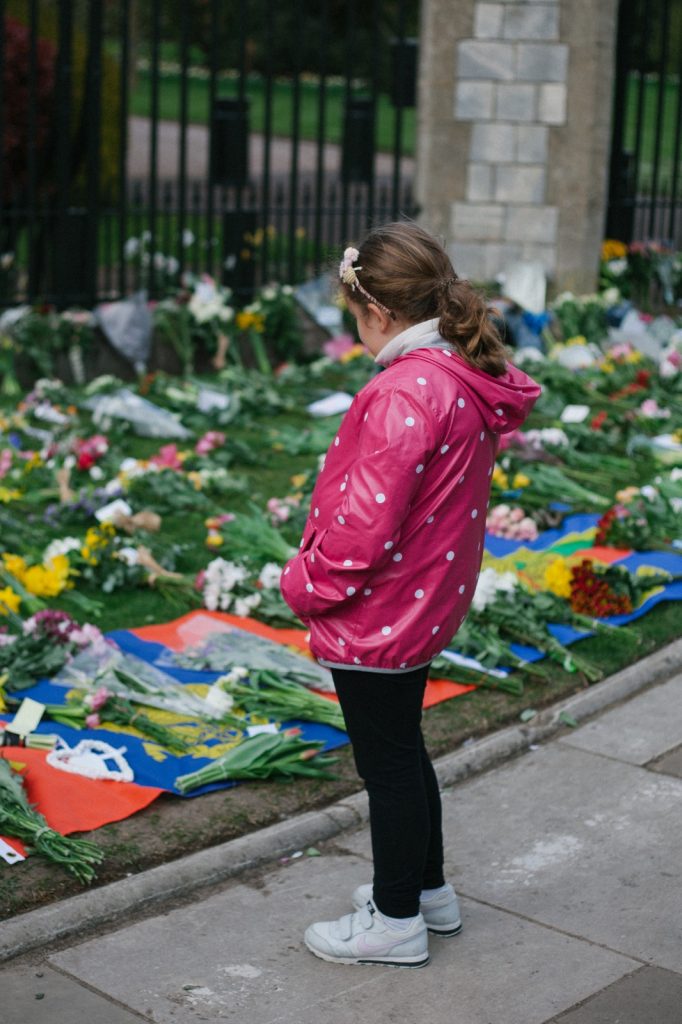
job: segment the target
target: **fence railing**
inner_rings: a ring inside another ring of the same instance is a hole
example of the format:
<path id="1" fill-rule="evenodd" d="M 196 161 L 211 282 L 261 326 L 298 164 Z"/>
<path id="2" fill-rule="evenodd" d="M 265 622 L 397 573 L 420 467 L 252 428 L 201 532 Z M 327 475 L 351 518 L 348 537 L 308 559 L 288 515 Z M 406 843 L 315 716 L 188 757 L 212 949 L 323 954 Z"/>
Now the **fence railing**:
<path id="1" fill-rule="evenodd" d="M 209 273 L 235 289 L 238 300 L 247 301 L 255 286 L 272 279 L 294 283 L 326 269 L 331 251 L 356 238 L 374 222 L 416 213 L 411 187 L 416 65 L 417 0 L 370 0 L 361 6 L 330 0 L 295 0 L 286 6 L 270 0 L 173 0 L 120 0 L 114 5 L 101 0 L 0 0 L 0 304 L 43 301 L 59 306 L 88 305 L 144 288 L 153 299 L 181 282 L 184 272 Z"/>
<path id="2" fill-rule="evenodd" d="M 619 10 L 607 235 L 624 241 L 656 239 L 682 249 L 682 16 L 679 5 L 670 0 L 621 0 Z"/>

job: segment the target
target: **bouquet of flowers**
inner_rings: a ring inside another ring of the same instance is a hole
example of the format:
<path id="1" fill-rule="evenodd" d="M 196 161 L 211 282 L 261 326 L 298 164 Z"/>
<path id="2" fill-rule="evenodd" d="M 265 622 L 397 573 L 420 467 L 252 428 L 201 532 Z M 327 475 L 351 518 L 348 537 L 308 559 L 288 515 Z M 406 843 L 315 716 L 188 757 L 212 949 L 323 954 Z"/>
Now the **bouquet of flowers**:
<path id="1" fill-rule="evenodd" d="M 284 732 L 261 734 L 243 739 L 224 754 L 195 772 L 175 778 L 175 785 L 184 794 L 201 786 L 229 780 L 264 779 L 274 777 L 289 779 L 299 776 L 330 779 L 335 777 L 327 770 L 337 759 L 319 753 L 324 745 L 323 741 L 305 741 L 300 738 L 300 730 L 292 729 Z"/>
<path id="2" fill-rule="evenodd" d="M 89 646 L 106 643 L 98 628 L 90 624 L 80 625 L 65 612 L 51 609 L 46 609 L 38 612 L 23 622 L 17 621 L 18 633 L 2 633 L 3 640 L 0 646 L 0 675 L 6 675 L 4 687 L 7 692 L 14 692 L 33 686 L 40 678 L 54 676 L 76 654 Z"/>
<path id="3" fill-rule="evenodd" d="M 250 714 L 257 714 L 279 721 L 294 719 L 324 723 L 344 731 L 345 725 L 341 709 L 338 704 L 307 689 L 295 680 L 268 670 L 248 670 L 242 667 L 235 667 L 227 674 L 221 677 L 213 684 L 234 700 L 234 704 Z"/>
<path id="4" fill-rule="evenodd" d="M 24 841 L 36 852 L 69 871 L 81 882 L 90 883 L 95 876 L 95 866 L 103 860 L 103 852 L 94 844 L 84 840 L 63 836 L 48 826 L 44 817 L 30 805 L 20 775 L 12 769 L 6 760 L 0 758 L 0 832 Z"/>
<path id="5" fill-rule="evenodd" d="M 112 693 L 105 687 L 99 687 L 95 692 L 77 691 L 70 695 L 65 705 L 45 705 L 45 713 L 56 722 L 78 729 L 86 728 L 96 729 L 108 722 L 125 727 L 132 727 L 138 731 L 146 738 L 175 753 L 185 753 L 188 749 L 188 744 L 169 728 L 155 721 L 145 714 L 129 700 Z"/>
<path id="6" fill-rule="evenodd" d="M 601 671 L 587 660 L 566 648 L 548 629 L 547 606 L 542 602 L 542 596 L 523 587 L 512 573 L 497 574 L 492 568 L 481 573 L 468 619 L 485 631 L 491 626 L 495 627 L 501 636 L 512 642 L 533 647 L 541 651 L 551 659 L 558 662 L 568 671 L 581 671 L 592 683 L 602 677 Z M 560 621 L 570 621 L 570 610 Z"/>

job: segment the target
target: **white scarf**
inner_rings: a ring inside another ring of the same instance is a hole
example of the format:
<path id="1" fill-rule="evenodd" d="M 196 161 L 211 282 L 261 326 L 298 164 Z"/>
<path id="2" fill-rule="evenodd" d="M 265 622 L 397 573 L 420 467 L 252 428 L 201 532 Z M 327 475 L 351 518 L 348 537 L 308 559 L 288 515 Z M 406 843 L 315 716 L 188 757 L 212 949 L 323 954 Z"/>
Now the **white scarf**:
<path id="1" fill-rule="evenodd" d="M 439 318 L 434 318 L 411 326 L 392 338 L 380 351 L 375 357 L 375 363 L 384 367 L 388 366 L 396 359 L 417 348 L 428 347 L 451 349 L 451 345 L 438 334 Z"/>

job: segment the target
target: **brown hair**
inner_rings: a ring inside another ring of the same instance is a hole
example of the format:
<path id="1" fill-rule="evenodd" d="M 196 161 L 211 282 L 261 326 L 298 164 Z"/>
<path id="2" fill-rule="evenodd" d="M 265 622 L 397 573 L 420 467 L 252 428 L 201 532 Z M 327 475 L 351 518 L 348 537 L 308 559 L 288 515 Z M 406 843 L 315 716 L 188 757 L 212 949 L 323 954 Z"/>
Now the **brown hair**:
<path id="1" fill-rule="evenodd" d="M 493 376 L 501 376 L 506 370 L 506 351 L 485 300 L 466 280 L 459 279 L 446 252 L 436 239 L 416 224 L 407 221 L 390 223 L 372 230 L 359 247 L 359 255 L 355 263 L 362 288 L 398 318 L 412 324 L 439 317 L 439 332 L 467 362 Z M 341 289 L 347 299 L 358 305 L 366 307 L 370 300 L 357 288 L 342 282 Z"/>

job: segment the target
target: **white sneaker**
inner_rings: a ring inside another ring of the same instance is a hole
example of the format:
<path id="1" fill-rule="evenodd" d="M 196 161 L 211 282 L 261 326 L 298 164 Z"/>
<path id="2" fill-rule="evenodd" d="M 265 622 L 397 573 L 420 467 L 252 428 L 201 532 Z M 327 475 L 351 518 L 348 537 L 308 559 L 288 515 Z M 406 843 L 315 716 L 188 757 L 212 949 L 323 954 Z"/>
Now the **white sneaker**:
<path id="1" fill-rule="evenodd" d="M 462 928 L 460 912 L 457 896 L 451 885 L 447 883 L 442 894 L 428 901 L 420 901 L 419 909 L 429 932 L 442 936 L 452 936 L 458 934 Z M 351 899 L 354 907 L 358 909 L 366 905 L 373 897 L 372 884 L 366 884 L 358 887 L 353 893 Z"/>
<path id="2" fill-rule="evenodd" d="M 326 961 L 358 965 L 384 965 L 414 968 L 425 966 L 429 962 L 427 930 L 422 916 L 418 915 L 409 929 L 398 931 L 390 929 L 382 920 L 373 903 L 370 899 L 356 912 L 345 916 L 336 921 L 319 922 L 307 928 L 304 938 L 306 945 L 311 952 Z"/>

